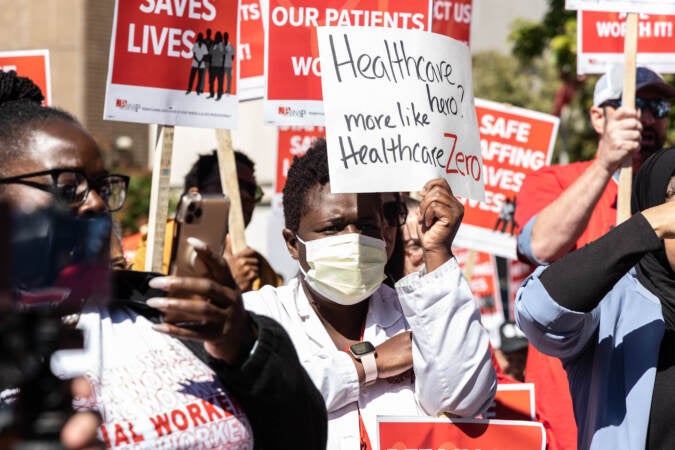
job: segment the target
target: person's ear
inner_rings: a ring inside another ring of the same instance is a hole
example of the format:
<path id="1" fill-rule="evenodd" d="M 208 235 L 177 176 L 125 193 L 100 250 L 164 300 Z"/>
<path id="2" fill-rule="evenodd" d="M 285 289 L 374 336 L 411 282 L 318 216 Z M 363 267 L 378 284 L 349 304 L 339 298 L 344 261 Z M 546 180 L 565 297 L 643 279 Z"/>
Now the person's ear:
<path id="1" fill-rule="evenodd" d="M 605 128 L 605 119 L 606 121 L 605 113 L 605 109 L 601 107 L 596 106 L 592 106 L 589 113 L 591 123 L 594 129 L 598 135 L 603 135 Z"/>
<path id="2" fill-rule="evenodd" d="M 298 246 L 299 244 L 295 233 L 291 230 L 287 228 L 282 229 L 282 234 L 285 241 L 287 249 L 290 255 L 293 259 L 298 260 L 299 258 L 299 250 Z"/>

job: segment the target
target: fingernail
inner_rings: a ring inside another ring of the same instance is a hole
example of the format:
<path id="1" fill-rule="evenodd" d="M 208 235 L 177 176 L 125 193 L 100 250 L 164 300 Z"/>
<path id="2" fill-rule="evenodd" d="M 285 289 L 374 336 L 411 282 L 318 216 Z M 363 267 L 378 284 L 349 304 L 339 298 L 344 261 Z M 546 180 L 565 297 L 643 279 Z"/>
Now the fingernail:
<path id="1" fill-rule="evenodd" d="M 159 309 L 167 306 L 168 302 L 166 298 L 156 297 L 147 300 L 146 303 L 148 306 Z"/>
<path id="2" fill-rule="evenodd" d="M 159 324 L 153 324 L 152 327 L 153 330 L 164 333 L 167 333 L 169 330 L 167 325 L 163 323 Z"/>
<path id="3" fill-rule="evenodd" d="M 203 251 L 207 250 L 208 245 L 203 241 L 197 238 L 191 237 L 187 237 L 187 241 L 191 246 L 197 250 L 199 250 Z"/>
<path id="4" fill-rule="evenodd" d="M 151 287 L 156 289 L 167 290 L 170 286 L 171 282 L 171 278 L 167 277 L 155 277 L 150 280 L 148 284 Z"/>

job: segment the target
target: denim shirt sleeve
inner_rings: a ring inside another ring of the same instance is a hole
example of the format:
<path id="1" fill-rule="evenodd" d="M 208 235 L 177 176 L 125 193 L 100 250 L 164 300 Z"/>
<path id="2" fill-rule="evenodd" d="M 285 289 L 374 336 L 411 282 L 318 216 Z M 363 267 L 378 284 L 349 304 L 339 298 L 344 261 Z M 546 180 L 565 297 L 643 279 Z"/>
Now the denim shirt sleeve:
<path id="1" fill-rule="evenodd" d="M 518 235 L 517 240 L 517 249 L 519 254 L 527 259 L 531 264 L 540 265 L 547 265 L 550 263 L 538 260 L 533 253 L 532 248 L 532 231 L 537 215 L 535 215 L 527 222 Z"/>
<path id="2" fill-rule="evenodd" d="M 534 346 L 543 353 L 566 360 L 575 356 L 581 351 L 592 337 L 599 323 L 599 308 L 587 313 L 573 311 L 558 304 L 550 295 L 539 278 L 546 267 L 539 267 L 528 278 L 519 289 L 516 297 L 515 314 L 517 324 L 523 331 Z"/>

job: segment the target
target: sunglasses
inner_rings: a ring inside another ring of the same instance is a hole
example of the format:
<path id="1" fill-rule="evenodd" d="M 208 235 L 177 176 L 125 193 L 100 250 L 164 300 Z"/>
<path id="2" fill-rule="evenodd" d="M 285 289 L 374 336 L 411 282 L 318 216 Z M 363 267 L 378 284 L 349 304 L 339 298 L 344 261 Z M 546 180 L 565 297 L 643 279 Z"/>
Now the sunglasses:
<path id="1" fill-rule="evenodd" d="M 407 219 L 408 211 L 406 204 L 402 202 L 398 201 L 390 201 L 382 204 L 384 218 L 387 223 L 390 227 L 399 227 L 405 224 Z"/>
<path id="2" fill-rule="evenodd" d="M 109 212 L 115 212 L 122 208 L 126 199 L 129 180 L 128 176 L 115 174 L 105 175 L 94 180 L 89 180 L 82 170 L 76 169 L 53 169 L 0 179 L 0 184 L 21 184 L 48 192 L 55 196 L 57 200 L 70 208 L 79 208 L 86 200 L 91 189 L 95 190 L 105 204 Z M 51 176 L 52 184 L 46 184 L 28 180 L 28 178 L 42 177 L 47 175 Z"/>
<path id="3" fill-rule="evenodd" d="M 245 181 L 239 180 L 238 184 L 239 184 L 240 191 L 247 193 L 254 201 L 256 203 L 260 202 L 264 196 L 264 192 L 262 188 L 258 184 L 250 183 Z"/>
<path id="4" fill-rule="evenodd" d="M 635 103 L 636 108 L 642 111 L 646 108 L 649 109 L 653 116 L 658 119 L 666 117 L 671 109 L 670 103 L 664 100 L 636 98 Z M 609 106 L 616 109 L 622 105 L 622 99 L 616 100 L 609 100 L 603 103 L 601 106 Z"/>

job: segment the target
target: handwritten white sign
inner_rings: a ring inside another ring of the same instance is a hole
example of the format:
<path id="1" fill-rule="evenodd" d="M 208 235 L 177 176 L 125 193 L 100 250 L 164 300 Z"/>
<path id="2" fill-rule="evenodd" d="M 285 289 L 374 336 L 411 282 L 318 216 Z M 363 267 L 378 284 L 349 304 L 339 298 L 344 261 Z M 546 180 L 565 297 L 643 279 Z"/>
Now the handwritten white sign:
<path id="1" fill-rule="evenodd" d="M 391 29 L 371 27 L 319 27 L 317 31 L 322 68 L 322 83 L 332 192 L 418 191 L 431 178 L 446 177 L 455 195 L 484 200 L 483 169 L 473 92 L 470 51 L 466 45 L 449 37 L 417 30 Z"/>
<path id="2" fill-rule="evenodd" d="M 587 10 L 617 12 L 635 12 L 651 14 L 675 14 L 675 1 L 671 0 L 566 0 L 565 8 L 572 10 Z"/>

